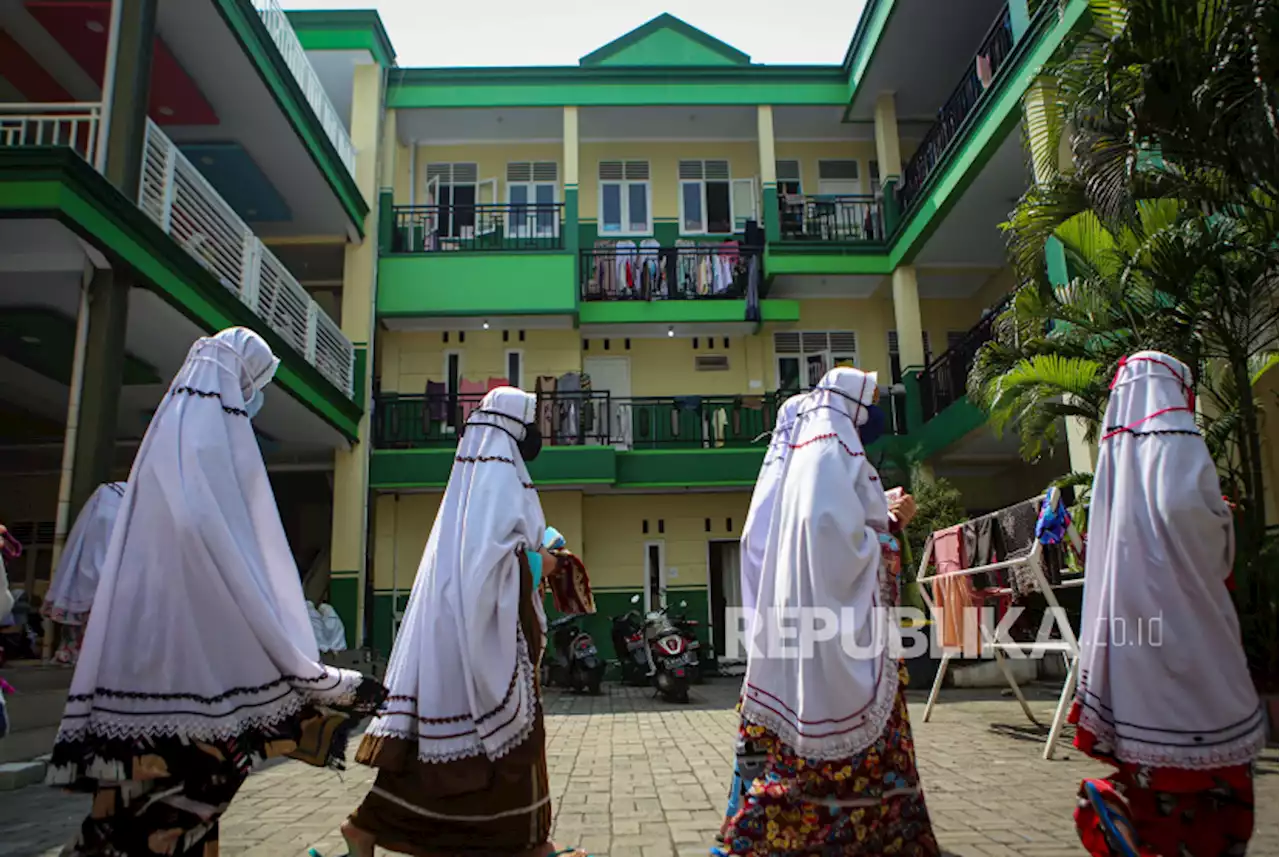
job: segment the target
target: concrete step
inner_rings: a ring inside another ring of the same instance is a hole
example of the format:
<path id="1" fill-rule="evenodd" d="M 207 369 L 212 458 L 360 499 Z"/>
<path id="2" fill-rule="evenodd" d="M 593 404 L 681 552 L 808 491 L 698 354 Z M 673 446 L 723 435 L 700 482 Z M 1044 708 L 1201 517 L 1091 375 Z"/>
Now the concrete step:
<path id="1" fill-rule="evenodd" d="M 0 792 L 14 790 L 41 783 L 44 779 L 46 766 L 43 761 L 0 763 Z M 0 743 L 1 748 L 4 743 Z"/>
<path id="2" fill-rule="evenodd" d="M 10 733 L 6 738 L 0 740 L 0 764 L 33 761 L 52 752 L 59 725 L 50 726 Z"/>
<path id="3" fill-rule="evenodd" d="M 70 685 L 74 672 L 73 667 L 63 666 L 45 666 L 36 662 L 19 662 L 0 669 L 0 676 L 21 693 L 39 691 L 60 689 L 65 691 Z"/>

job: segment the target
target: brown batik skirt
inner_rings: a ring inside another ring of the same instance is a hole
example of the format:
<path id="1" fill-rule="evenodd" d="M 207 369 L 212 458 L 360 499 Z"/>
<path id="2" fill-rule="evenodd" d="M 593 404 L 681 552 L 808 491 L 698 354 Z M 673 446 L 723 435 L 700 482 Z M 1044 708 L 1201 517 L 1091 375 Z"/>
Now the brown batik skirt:
<path id="1" fill-rule="evenodd" d="M 547 843 L 553 818 L 546 763 L 543 715 L 539 705 L 531 735 L 500 760 L 479 756 L 447 763 L 425 763 L 418 759 L 418 740 L 398 737 L 365 735 L 356 756 L 357 762 L 379 769 L 371 791 L 350 818 L 355 826 L 374 835 L 378 846 L 399 853 L 434 857 L 442 854 L 519 852 Z M 532 598 L 532 580 L 525 557 L 521 554 L 521 626 L 535 662 L 542 651 L 543 639 Z"/>

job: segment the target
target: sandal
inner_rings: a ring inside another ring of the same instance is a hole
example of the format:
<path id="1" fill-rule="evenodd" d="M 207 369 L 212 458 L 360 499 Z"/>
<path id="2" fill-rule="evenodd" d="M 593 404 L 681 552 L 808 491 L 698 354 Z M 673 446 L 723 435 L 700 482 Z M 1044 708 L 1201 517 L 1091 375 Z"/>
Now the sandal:
<path id="1" fill-rule="evenodd" d="M 1091 781 L 1084 781 L 1083 790 L 1099 819 L 1113 852 L 1121 857 L 1140 857 L 1138 846 L 1139 837 L 1127 813 L 1127 809 L 1118 795 L 1104 791 Z"/>

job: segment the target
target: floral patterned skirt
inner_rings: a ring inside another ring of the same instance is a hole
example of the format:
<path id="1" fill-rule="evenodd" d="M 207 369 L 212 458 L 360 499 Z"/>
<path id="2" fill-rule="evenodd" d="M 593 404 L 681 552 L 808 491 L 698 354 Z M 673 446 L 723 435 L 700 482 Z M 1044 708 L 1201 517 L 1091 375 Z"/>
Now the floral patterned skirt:
<path id="1" fill-rule="evenodd" d="M 1085 795 L 1085 783 L 1091 783 L 1114 803 L 1124 806 L 1138 839 L 1138 853 L 1146 857 L 1244 857 L 1254 824 L 1253 772 L 1250 764 L 1207 770 L 1196 770 L 1138 765 L 1117 761 L 1089 730 L 1079 727 L 1073 744 L 1087 754 L 1117 767 L 1111 777 L 1083 781 L 1074 818 L 1081 842 L 1092 857 L 1109 857 L 1114 853 L 1094 808 Z M 1078 707 L 1073 707 L 1069 721 L 1078 720 Z"/>
<path id="2" fill-rule="evenodd" d="M 897 855 L 908 857 L 936 857 L 940 852 L 932 829 L 916 768 L 905 694 L 907 669 L 900 663 L 900 687 L 893 712 L 879 740 L 855 757 L 841 761 L 801 759 L 766 728 L 743 722 L 740 737 L 768 753 L 763 772 L 752 784 L 723 834 L 726 852 L 751 857 L 820 853 L 826 855 Z"/>

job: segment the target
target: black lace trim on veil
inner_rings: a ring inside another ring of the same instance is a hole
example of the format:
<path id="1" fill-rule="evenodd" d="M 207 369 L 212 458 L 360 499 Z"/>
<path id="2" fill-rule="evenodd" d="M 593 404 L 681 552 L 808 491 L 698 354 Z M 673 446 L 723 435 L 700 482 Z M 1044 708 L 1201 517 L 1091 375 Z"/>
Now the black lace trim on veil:
<path id="1" fill-rule="evenodd" d="M 174 395 L 181 394 L 203 398 L 214 398 L 218 399 L 223 411 L 232 415 L 248 418 L 249 415 L 247 410 L 226 405 L 221 402 L 220 393 L 216 391 L 204 391 L 185 386 L 181 386 L 176 388 L 172 391 Z"/>

